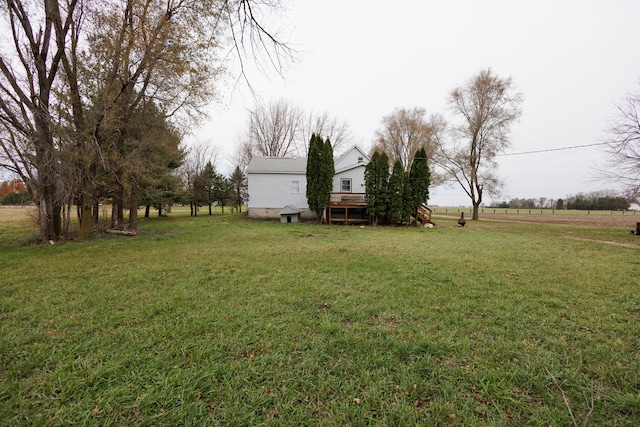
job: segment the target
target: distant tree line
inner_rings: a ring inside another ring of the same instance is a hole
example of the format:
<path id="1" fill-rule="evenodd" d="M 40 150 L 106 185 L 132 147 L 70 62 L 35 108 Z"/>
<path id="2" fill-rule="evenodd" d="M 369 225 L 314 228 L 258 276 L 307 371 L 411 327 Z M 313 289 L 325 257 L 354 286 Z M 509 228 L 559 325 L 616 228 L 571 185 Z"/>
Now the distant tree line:
<path id="1" fill-rule="evenodd" d="M 524 199 L 516 198 L 506 201 L 492 204 L 488 207 L 497 208 L 524 209 L 555 209 L 560 210 L 564 209 L 575 210 L 605 210 L 618 211 L 630 209 L 631 201 L 627 198 L 616 194 L 612 192 L 600 192 L 596 191 L 587 194 L 581 193 L 569 196 L 564 199 L 556 199 L 541 197 L 536 199 L 532 198 Z"/>
<path id="2" fill-rule="evenodd" d="M 409 223 L 412 215 L 422 203 L 426 203 L 429 197 L 429 189 L 431 176 L 426 152 L 424 146 L 415 151 L 409 171 L 405 170 L 401 158 L 396 158 L 390 172 L 389 165 L 389 158 L 385 152 L 375 151 L 365 170 L 365 178 L 367 213 L 372 219 L 374 225 L 383 222 L 394 224 Z"/>
<path id="3" fill-rule="evenodd" d="M 566 209 L 579 210 L 604 210 L 621 211 L 629 209 L 630 205 L 629 201 L 625 198 L 620 196 L 601 196 L 585 195 L 579 194 L 568 199 L 566 203 Z"/>

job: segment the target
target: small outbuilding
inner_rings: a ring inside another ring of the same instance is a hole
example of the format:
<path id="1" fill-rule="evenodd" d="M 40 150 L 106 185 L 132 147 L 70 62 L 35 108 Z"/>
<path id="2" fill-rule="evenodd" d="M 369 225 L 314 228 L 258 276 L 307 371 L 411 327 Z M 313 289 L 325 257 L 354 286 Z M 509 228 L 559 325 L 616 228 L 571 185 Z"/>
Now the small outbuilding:
<path id="1" fill-rule="evenodd" d="M 278 211 L 279 216 L 280 214 L 281 223 L 296 223 L 300 222 L 301 213 L 306 209 L 300 209 L 292 205 L 288 205 Z"/>

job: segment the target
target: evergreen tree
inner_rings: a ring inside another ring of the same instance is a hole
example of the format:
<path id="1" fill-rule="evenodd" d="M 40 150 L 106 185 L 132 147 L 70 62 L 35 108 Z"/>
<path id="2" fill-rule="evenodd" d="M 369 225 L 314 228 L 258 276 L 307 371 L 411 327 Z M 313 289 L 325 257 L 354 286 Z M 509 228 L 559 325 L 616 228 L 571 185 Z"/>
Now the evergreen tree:
<path id="1" fill-rule="evenodd" d="M 387 212 L 387 190 L 389 175 L 388 159 L 387 154 L 375 152 L 372 157 L 370 162 L 365 169 L 365 180 L 366 192 L 365 196 L 367 203 L 367 213 L 372 219 L 373 225 L 377 225 L 378 221 L 386 216 Z"/>
<path id="2" fill-rule="evenodd" d="M 323 212 L 324 212 L 329 205 L 331 194 L 333 187 L 333 180 L 335 173 L 335 167 L 333 155 L 333 148 L 329 139 L 327 138 L 322 146 L 321 177 L 322 175 L 321 190 L 319 196 L 319 203 Z"/>
<path id="3" fill-rule="evenodd" d="M 329 204 L 331 191 L 333 186 L 333 177 L 335 173 L 333 155 L 333 150 L 329 139 L 323 142 L 322 138 L 318 135 L 312 134 L 308 151 L 306 176 L 307 180 L 306 195 L 309 208 L 316 213 L 318 217 L 318 222 L 322 220 L 323 213 Z"/>
<path id="4" fill-rule="evenodd" d="M 399 223 L 404 219 L 405 185 L 405 171 L 399 158 L 394 163 L 392 172 L 389 178 L 388 185 L 388 206 L 387 213 L 390 223 L 395 224 Z"/>
<path id="5" fill-rule="evenodd" d="M 194 178 L 191 184 L 188 189 L 188 195 L 190 206 L 190 216 L 197 216 L 199 208 L 207 202 L 208 198 L 206 186 L 205 177 L 201 174 L 197 174 Z"/>
<path id="6" fill-rule="evenodd" d="M 409 223 L 411 219 L 412 210 L 411 205 L 413 199 L 410 184 L 409 177 L 409 173 L 403 170 L 402 178 L 403 198 L 403 206 L 401 218 L 401 222 L 405 222 Z"/>
<path id="7" fill-rule="evenodd" d="M 322 147 L 322 141 L 320 137 L 313 133 L 310 140 L 307 158 L 306 177 L 307 182 L 306 187 L 306 194 L 307 200 L 310 210 L 317 213 L 320 220 L 318 212 L 319 208 L 318 202 L 320 190 L 321 161 Z"/>
<path id="8" fill-rule="evenodd" d="M 411 212 L 416 212 L 420 205 L 427 202 L 429 198 L 430 177 L 431 177 L 426 151 L 424 147 L 416 151 L 410 170 L 409 177 L 409 182 L 411 197 L 410 208 Z"/>
<path id="9" fill-rule="evenodd" d="M 203 186 L 203 194 L 205 198 L 204 202 L 208 204 L 209 215 L 212 215 L 212 204 L 215 200 L 214 196 L 215 194 L 215 188 L 218 174 L 210 160 L 205 166 L 203 170 L 200 175 L 201 177 L 200 179 Z"/>
<path id="10" fill-rule="evenodd" d="M 242 171 L 238 165 L 236 167 L 230 178 L 230 191 L 232 203 L 238 208 L 239 212 L 242 212 L 242 206 L 244 202 L 244 195 L 247 190 L 247 180 L 245 175 Z"/>
<path id="11" fill-rule="evenodd" d="M 216 179 L 213 201 L 217 202 L 221 209 L 223 215 L 224 213 L 224 207 L 229 205 L 229 201 L 233 199 L 232 194 L 232 188 L 230 180 L 226 177 L 221 174 L 217 174 Z"/>

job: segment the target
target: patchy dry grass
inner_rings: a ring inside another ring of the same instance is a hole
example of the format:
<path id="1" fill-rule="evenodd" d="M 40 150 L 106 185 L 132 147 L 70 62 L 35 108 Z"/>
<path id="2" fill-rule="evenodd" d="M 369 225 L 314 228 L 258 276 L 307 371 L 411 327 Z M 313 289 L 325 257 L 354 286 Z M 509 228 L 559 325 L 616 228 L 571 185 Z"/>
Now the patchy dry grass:
<path id="1" fill-rule="evenodd" d="M 31 206 L 27 207 L 0 206 L 0 240 L 1 244 L 23 245 L 27 242 L 37 237 L 38 230 L 36 225 L 37 221 L 35 208 Z"/>

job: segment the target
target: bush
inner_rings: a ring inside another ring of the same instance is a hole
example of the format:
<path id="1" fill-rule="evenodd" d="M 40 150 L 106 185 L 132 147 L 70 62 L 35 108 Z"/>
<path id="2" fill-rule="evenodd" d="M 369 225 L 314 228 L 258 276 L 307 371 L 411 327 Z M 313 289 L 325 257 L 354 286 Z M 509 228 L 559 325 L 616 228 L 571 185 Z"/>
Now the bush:
<path id="1" fill-rule="evenodd" d="M 0 198 L 0 204 L 5 205 L 24 205 L 28 204 L 32 202 L 32 200 L 28 192 L 24 191 L 20 192 L 11 192 Z"/>

